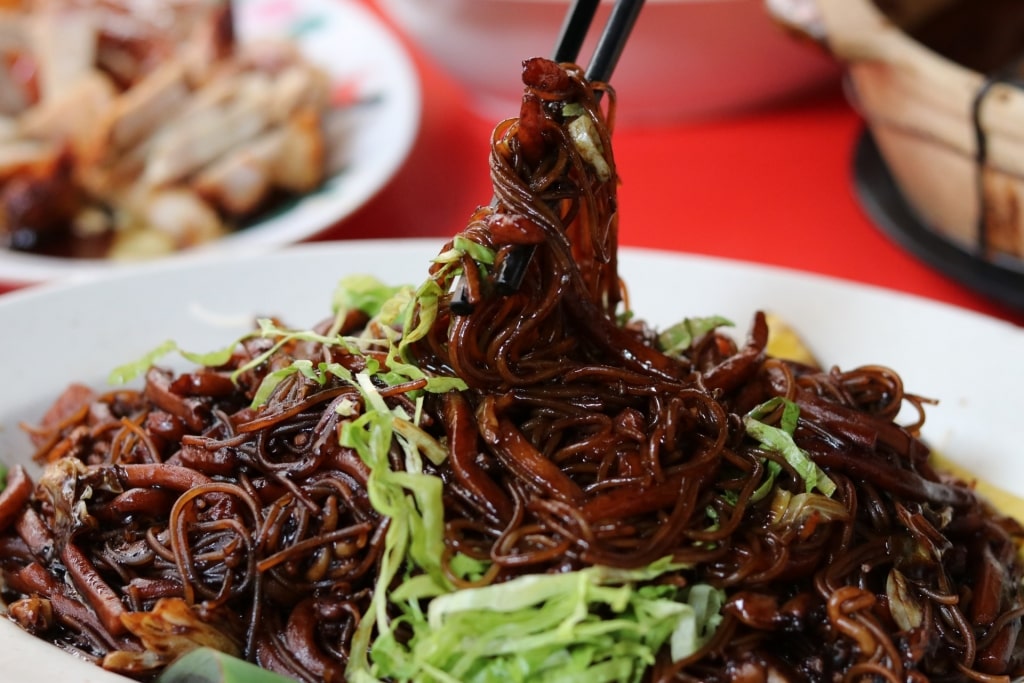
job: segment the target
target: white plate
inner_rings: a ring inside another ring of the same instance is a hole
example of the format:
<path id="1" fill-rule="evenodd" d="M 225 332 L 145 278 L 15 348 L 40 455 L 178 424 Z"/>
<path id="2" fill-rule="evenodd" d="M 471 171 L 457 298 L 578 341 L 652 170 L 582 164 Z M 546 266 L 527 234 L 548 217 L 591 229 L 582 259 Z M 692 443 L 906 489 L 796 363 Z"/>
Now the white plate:
<path id="1" fill-rule="evenodd" d="M 236 31 L 242 41 L 268 36 L 293 38 L 308 59 L 328 70 L 337 84 L 353 88 L 356 98 L 367 101 L 350 109 L 352 127 L 343 170 L 327 181 L 318 192 L 305 196 L 286 209 L 195 251 L 234 252 L 240 249 L 263 249 L 301 241 L 314 235 L 354 212 L 386 184 L 406 159 L 419 130 L 421 110 L 421 88 L 413 61 L 396 36 L 372 13 L 355 0 L 235 0 Z M 31 284 L 67 277 L 88 277 L 125 266 L 106 259 L 72 259 L 26 254 L 0 248 L 0 282 Z M 180 254 L 166 258 L 181 259 Z"/>
<path id="2" fill-rule="evenodd" d="M 273 254 L 227 259 L 216 255 L 128 270 L 78 285 L 49 285 L 0 296 L 0 379 L 0 460 L 27 463 L 32 450 L 17 424 L 35 421 L 69 381 L 83 381 L 101 388 L 108 371 L 171 338 L 193 351 L 218 349 L 249 328 L 253 316 L 276 315 L 292 326 L 310 326 L 327 315 L 335 283 L 344 274 L 371 273 L 391 283 L 419 283 L 441 245 L 438 240 L 387 241 L 383 240 L 298 245 Z M 927 300 L 802 273 L 711 258 L 627 248 L 620 255 L 620 271 L 628 285 L 634 311 L 654 324 L 665 325 L 687 316 L 721 314 L 733 320 L 742 334 L 756 309 L 773 310 L 797 327 L 823 362 L 848 368 L 867 363 L 885 364 L 901 372 L 908 390 L 942 400 L 930 410 L 925 436 L 950 457 L 1018 495 L 1024 495 L 1024 470 L 1013 460 L 1020 444 L 1019 397 L 1024 381 L 1024 330 L 1006 323 Z M 81 663 L 0 619 L 0 670 L 11 683 L 59 680 L 110 682 L 125 680 Z"/>

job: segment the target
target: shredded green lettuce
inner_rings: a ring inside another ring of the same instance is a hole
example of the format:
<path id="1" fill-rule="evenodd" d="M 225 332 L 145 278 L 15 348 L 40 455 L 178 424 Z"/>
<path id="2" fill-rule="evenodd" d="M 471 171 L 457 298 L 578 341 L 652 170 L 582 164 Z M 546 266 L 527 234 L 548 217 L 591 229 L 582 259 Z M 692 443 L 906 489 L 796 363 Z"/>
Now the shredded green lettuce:
<path id="1" fill-rule="evenodd" d="M 660 649 L 668 644 L 675 658 L 691 653 L 715 630 L 724 595 L 706 586 L 680 587 L 654 582 L 661 574 L 679 569 L 664 561 L 644 570 L 626 572 L 597 567 L 562 574 L 529 575 L 507 583 L 456 591 L 442 569 L 444 547 L 442 481 L 424 469 L 425 461 L 446 457 L 445 449 L 399 410 L 388 410 L 375 385 L 422 378 L 422 370 L 400 358 L 402 346 L 430 328 L 437 314 L 437 303 L 449 274 L 440 274 L 417 290 L 405 312 L 405 334 L 391 336 L 387 359 L 388 374 L 359 373 L 355 378 L 365 406 L 363 414 L 342 426 L 341 443 L 355 450 L 371 470 L 366 490 L 375 509 L 390 520 L 372 602 L 353 636 L 346 679 L 355 683 L 369 683 L 386 678 L 404 681 L 489 681 L 507 677 L 514 681 L 638 681 Z M 470 580 L 485 574 L 487 564 L 456 554 L 448 569 Z M 428 388 L 438 391 L 465 388 L 456 378 L 428 378 Z M 406 457 L 402 469 L 392 469 L 389 454 L 396 445 Z M 320 377 L 312 368 L 299 369 Z"/>
<path id="2" fill-rule="evenodd" d="M 332 302 L 333 309 L 336 313 L 357 310 L 361 311 L 371 318 L 377 316 L 385 305 L 389 301 L 401 292 L 407 286 L 397 286 L 387 285 L 372 275 L 357 274 L 345 277 L 340 280 L 335 290 Z"/>
<path id="3" fill-rule="evenodd" d="M 774 397 L 747 412 L 743 419 L 746 433 L 757 441 L 766 449 L 779 453 L 794 468 L 804 481 L 806 492 L 816 489 L 827 496 L 831 496 L 836 488 L 835 484 L 827 475 L 793 439 L 800 409 L 795 403 L 781 397 Z M 780 469 L 777 463 L 769 461 L 767 465 L 768 473 L 765 481 L 754 494 L 754 499 L 759 500 L 768 494 Z M 779 427 L 771 426 L 760 420 L 775 411 L 780 407 L 784 408 Z"/>
<path id="4" fill-rule="evenodd" d="M 440 267 L 413 293 L 410 305 L 405 308 L 402 327 L 403 332 L 398 347 L 399 354 L 405 357 L 411 345 L 425 337 L 437 319 L 440 299 L 450 289 L 451 285 L 463 271 L 462 264 L 463 257 L 468 255 L 485 271 L 495 263 L 496 251 L 458 235 L 453 241 L 452 247 L 434 258 L 434 263 Z"/>
<path id="5" fill-rule="evenodd" d="M 0 462 L 0 493 L 6 488 L 7 478 L 9 470 L 7 466 Z"/>
<path id="6" fill-rule="evenodd" d="M 454 238 L 453 243 L 454 248 L 467 254 L 480 264 L 493 265 L 496 259 L 497 254 L 493 249 L 486 247 L 463 236 L 459 235 Z"/>
<path id="7" fill-rule="evenodd" d="M 166 356 L 176 352 L 189 361 L 205 366 L 214 367 L 224 364 L 229 360 L 234 349 L 241 340 L 250 337 L 250 332 L 224 348 L 206 353 L 194 353 L 180 348 L 177 343 L 172 340 L 167 340 L 138 359 L 114 368 L 108 376 L 108 383 L 117 385 L 125 384 L 144 374 L 149 368 Z"/>
<path id="8" fill-rule="evenodd" d="M 197 353 L 183 349 L 174 340 L 167 340 L 139 358 L 115 368 L 108 374 L 108 383 L 122 386 L 140 376 L 160 360 L 173 353 L 177 353 L 186 360 L 205 367 L 218 367 L 228 362 L 238 345 L 244 341 L 256 337 L 277 338 L 275 345 L 237 371 L 236 375 L 262 363 L 282 346 L 291 341 L 310 341 L 333 345 L 344 343 L 354 347 L 354 343 L 332 334 L 321 335 L 309 330 L 300 331 L 282 329 L 270 319 L 257 319 L 258 329 L 243 334 L 224 347 L 206 353 Z M 352 275 L 340 280 L 332 298 L 332 310 L 339 319 L 343 319 L 348 310 L 359 309 L 371 317 L 379 315 L 389 301 L 401 298 L 402 293 L 409 287 L 385 285 L 374 277 L 365 275 Z"/>
<path id="9" fill-rule="evenodd" d="M 398 588 L 391 598 L 403 605 L 402 623 L 413 634 L 407 643 L 400 643 L 390 630 L 373 644 L 374 675 L 413 682 L 576 681 L 591 683 L 640 680 L 660 649 L 668 644 L 673 661 L 693 653 L 712 635 L 719 622 L 724 593 L 702 583 L 683 589 L 669 584 L 645 583 L 675 569 L 666 559 L 644 569 L 629 571 L 595 567 L 559 574 L 526 575 L 504 583 L 434 595 L 428 583 L 419 581 L 411 591 L 409 581 Z M 425 611 L 421 607 L 425 598 L 430 598 Z M 417 595 L 416 587 L 428 590 Z"/>
<path id="10" fill-rule="evenodd" d="M 731 321 L 720 316 L 687 318 L 663 330 L 658 337 L 658 346 L 665 353 L 670 355 L 682 353 L 691 347 L 694 341 L 719 327 L 734 325 Z"/>
<path id="11" fill-rule="evenodd" d="M 232 656 L 208 647 L 200 647 L 182 656 L 172 664 L 156 679 L 156 683 L 293 683 L 293 679 L 260 667 L 237 657 Z"/>
<path id="12" fill-rule="evenodd" d="M 456 377 L 428 376 L 415 365 L 403 359 L 400 352 L 403 347 L 426 334 L 435 319 L 440 290 L 429 280 L 414 293 L 408 286 L 391 287 L 370 276 L 349 276 L 340 282 L 333 299 L 334 310 L 339 322 L 353 307 L 367 314 L 378 324 L 373 327 L 387 337 L 383 339 L 350 338 L 331 333 L 322 334 L 309 330 L 294 330 L 282 328 L 269 318 L 257 319 L 257 330 L 243 334 L 224 347 L 206 353 L 197 353 L 183 349 L 174 341 L 168 340 L 136 360 L 117 367 L 107 376 L 110 384 L 125 384 L 138 377 L 163 358 L 175 352 L 196 365 L 216 367 L 226 364 L 240 343 L 256 337 L 274 339 L 274 345 L 233 372 L 233 378 L 263 363 L 283 346 L 294 341 L 304 341 L 343 347 L 355 354 L 362 347 L 377 345 L 387 349 L 387 368 L 382 380 L 389 385 L 418 380 L 425 381 L 424 391 L 439 393 L 444 391 L 465 389 L 465 382 Z M 275 387 L 291 375 L 299 374 L 322 385 L 332 375 L 351 382 L 348 370 L 337 364 L 321 364 L 315 367 L 308 361 L 301 360 L 268 375 L 254 397 L 253 406 L 258 407 L 267 400 Z M 418 326 L 402 337 L 393 329 L 409 319 L 414 308 L 420 309 L 420 320 Z M 371 360 L 375 373 L 379 369 L 376 362 Z M 414 397 L 419 393 L 414 391 L 410 395 Z M 394 342 L 400 338 L 400 345 Z"/>
<path id="13" fill-rule="evenodd" d="M 321 386 L 325 386 L 330 376 L 334 376 L 352 383 L 352 376 L 350 371 L 339 364 L 322 362 L 314 366 L 311 361 L 303 359 L 294 360 L 291 365 L 284 367 L 267 374 L 258 388 L 253 398 L 252 405 L 257 406 L 263 405 L 281 382 L 292 375 L 299 374 Z"/>
<path id="14" fill-rule="evenodd" d="M 805 492 L 794 494 L 782 488 L 776 488 L 771 503 L 771 522 L 773 526 L 782 529 L 793 529 L 802 527 L 807 520 L 813 518 L 820 522 L 825 522 L 837 520 L 844 521 L 849 519 L 850 514 L 848 508 L 840 501 L 819 493 Z"/>
<path id="15" fill-rule="evenodd" d="M 370 502 L 376 510 L 389 519 L 379 571 L 370 607 L 357 628 L 352 640 L 346 678 L 351 681 L 375 680 L 370 671 L 369 653 L 374 631 L 390 634 L 392 625 L 388 615 L 388 590 L 408 559 L 424 570 L 432 582 L 448 590 L 449 586 L 441 568 L 441 560 L 444 550 L 442 479 L 424 472 L 422 457 L 431 457 L 429 450 L 435 448 L 444 452 L 439 444 L 423 449 L 425 440 L 432 439 L 421 430 L 411 439 L 409 417 L 389 410 L 369 377 L 361 372 L 356 378 L 366 405 L 366 411 L 354 420 L 344 423 L 340 437 L 342 445 L 353 448 L 370 469 L 367 487 Z M 405 457 L 404 471 L 392 470 L 388 458 L 393 443 L 398 443 Z"/>

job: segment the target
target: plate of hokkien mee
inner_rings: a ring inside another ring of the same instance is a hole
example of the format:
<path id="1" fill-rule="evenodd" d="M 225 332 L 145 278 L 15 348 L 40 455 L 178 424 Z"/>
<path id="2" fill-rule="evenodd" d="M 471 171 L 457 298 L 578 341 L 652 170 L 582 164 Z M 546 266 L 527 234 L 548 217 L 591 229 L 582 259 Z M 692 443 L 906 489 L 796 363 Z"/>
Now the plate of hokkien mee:
<path id="1" fill-rule="evenodd" d="M 277 253 L 230 259 L 218 254 L 124 271 L 80 285 L 41 286 L 0 299 L 0 323 L 9 331 L 0 410 L 0 453 L 8 493 L 32 482 L 16 511 L 0 503 L 0 560 L 5 616 L 0 625 L 5 680 L 150 680 L 182 651 L 214 658 L 192 664 L 210 680 L 255 680 L 215 659 L 224 650 L 299 680 L 493 680 L 494 671 L 590 672 L 602 680 L 637 680 L 656 671 L 672 680 L 725 680 L 723 671 L 803 671 L 855 665 L 873 647 L 863 680 L 904 680 L 872 673 L 913 661 L 905 645 L 930 642 L 920 659 L 963 656 L 955 605 L 1002 607 L 1019 591 L 1018 526 L 1001 515 L 1020 515 L 1024 481 L 1017 463 L 1016 396 L 1024 332 L 1002 322 L 914 297 L 789 270 L 673 253 L 623 248 L 617 265 L 629 294 L 616 319 L 585 321 L 594 309 L 544 324 L 541 304 L 554 285 L 522 284 L 530 305 L 491 311 L 473 325 L 447 311 L 438 275 L 475 248 L 460 241 L 418 240 L 299 245 Z M 540 349 L 493 368 L 486 356 L 520 334 L 560 358 L 553 368 Z M 614 351 L 619 343 L 686 360 L 679 374 Z M 974 656 L 978 662 L 992 641 L 977 627 Z M 993 581 L 1001 585 L 984 599 L 967 592 Z M 593 348 L 586 335 L 611 335 Z M 114 600 L 115 614 L 93 606 Z"/>

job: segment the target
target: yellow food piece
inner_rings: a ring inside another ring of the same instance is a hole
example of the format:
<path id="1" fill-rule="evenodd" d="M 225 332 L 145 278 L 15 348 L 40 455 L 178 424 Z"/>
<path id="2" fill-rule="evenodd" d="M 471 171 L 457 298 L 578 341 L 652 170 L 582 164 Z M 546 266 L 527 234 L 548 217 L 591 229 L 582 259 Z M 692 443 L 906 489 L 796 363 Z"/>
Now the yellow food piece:
<path id="1" fill-rule="evenodd" d="M 990 482 L 980 478 L 962 466 L 933 451 L 931 457 L 936 470 L 940 472 L 947 473 L 971 486 L 985 500 L 1002 514 L 1017 520 L 1024 520 L 1024 499 Z M 769 328 L 769 336 L 766 351 L 769 356 L 803 363 L 816 367 L 821 367 L 807 345 L 795 330 L 776 314 L 766 313 L 766 318 Z"/>
<path id="2" fill-rule="evenodd" d="M 980 478 L 962 466 L 933 451 L 931 455 L 931 459 L 936 470 L 943 473 L 947 473 L 971 486 L 979 495 L 1003 515 L 1019 520 L 1024 520 L 1024 499 L 990 482 Z"/>
<path id="3" fill-rule="evenodd" d="M 769 330 L 768 340 L 766 350 L 768 356 L 798 362 L 815 367 L 820 367 L 818 362 L 806 343 L 792 327 L 777 315 L 769 312 L 765 314 Z"/>

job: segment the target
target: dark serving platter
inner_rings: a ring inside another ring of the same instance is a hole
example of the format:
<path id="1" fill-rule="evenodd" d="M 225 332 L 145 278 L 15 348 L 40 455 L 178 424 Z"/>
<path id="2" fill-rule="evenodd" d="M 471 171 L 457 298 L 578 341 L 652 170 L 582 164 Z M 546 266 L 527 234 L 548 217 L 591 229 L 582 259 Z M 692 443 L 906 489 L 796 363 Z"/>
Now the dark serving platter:
<path id="1" fill-rule="evenodd" d="M 888 237 L 927 264 L 981 294 L 1020 310 L 1024 310 L 1024 270 L 996 262 L 983 260 L 958 247 L 924 225 L 902 194 L 882 157 L 870 131 L 864 130 L 857 140 L 853 154 L 852 169 L 855 193 L 862 206 L 871 219 Z"/>

